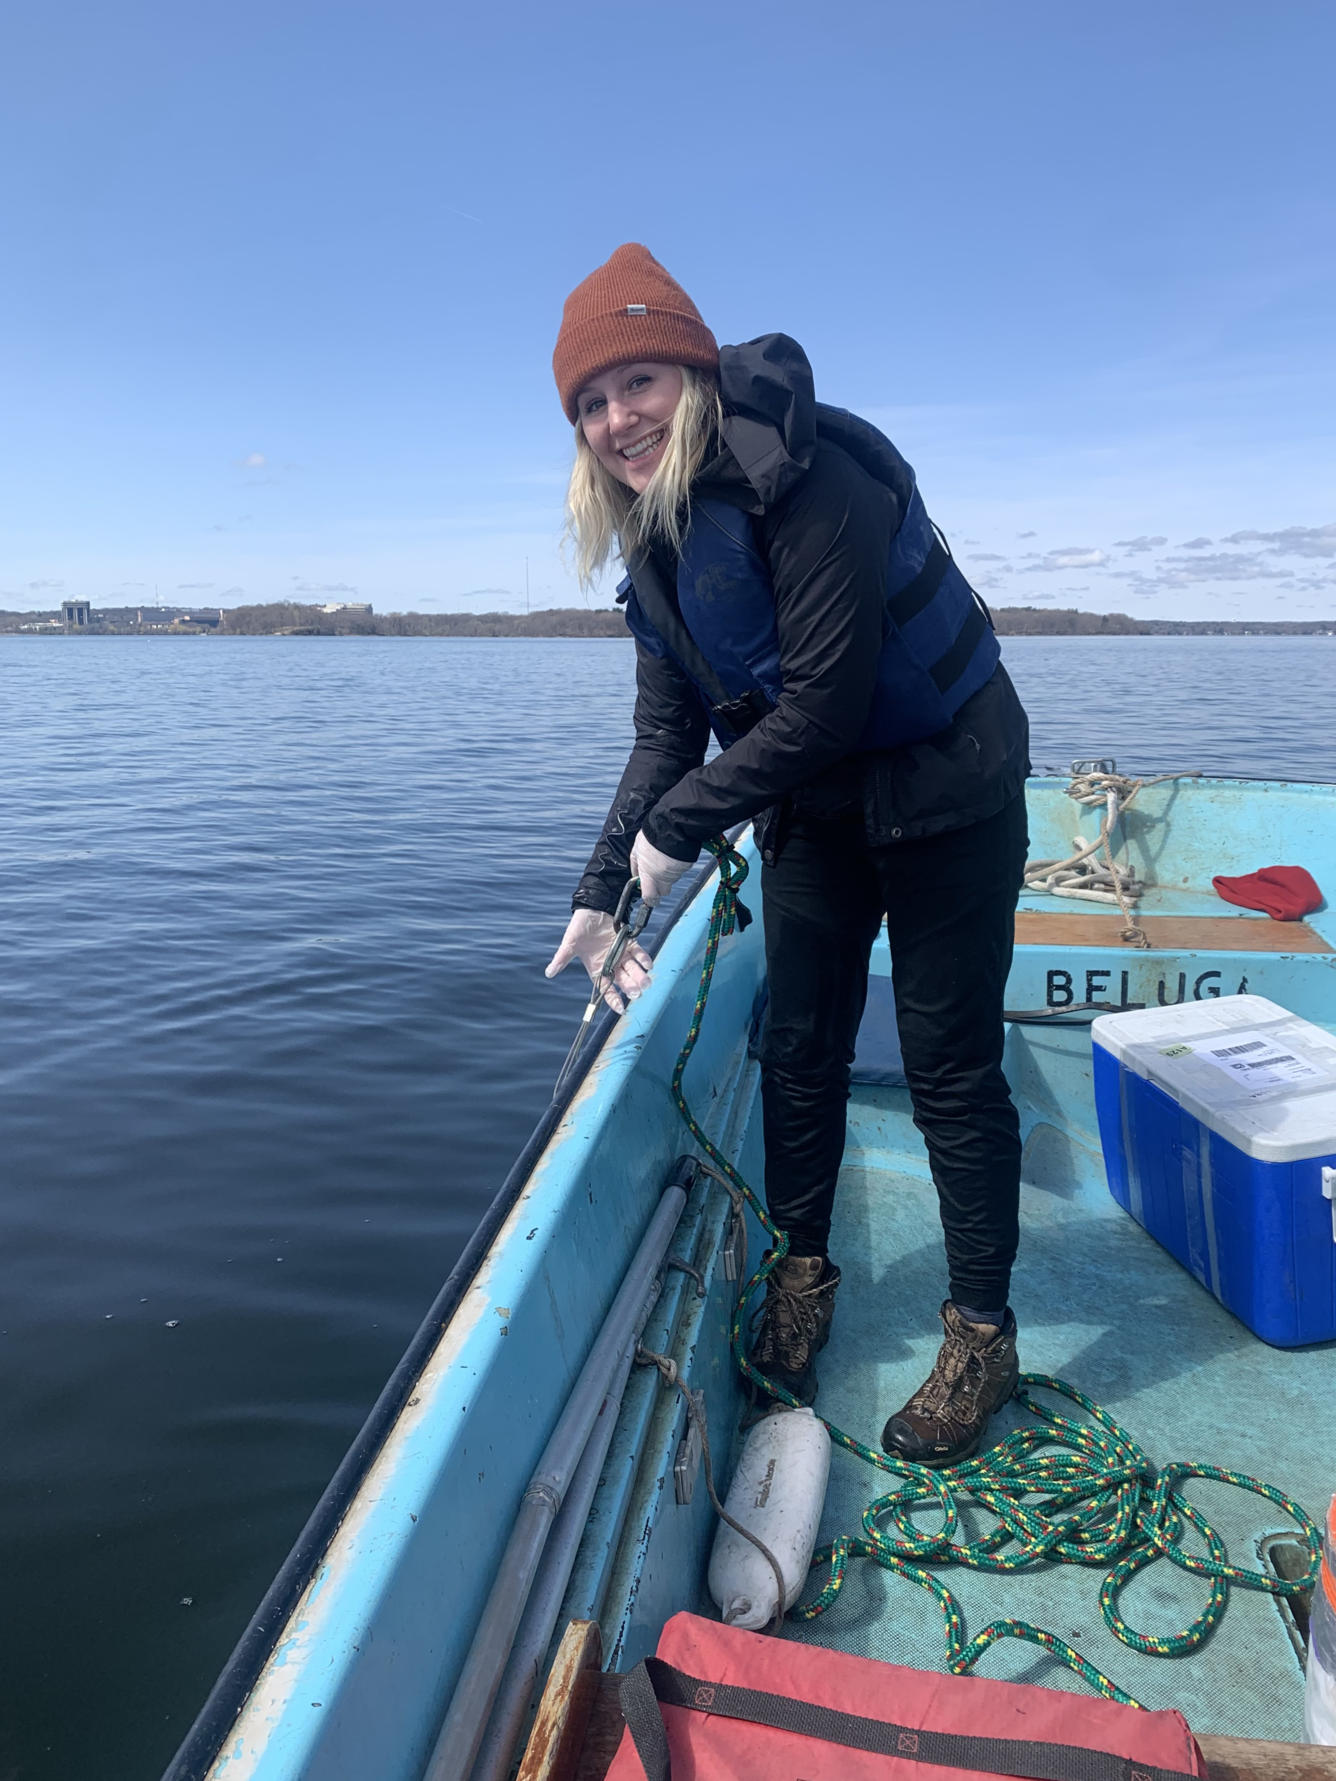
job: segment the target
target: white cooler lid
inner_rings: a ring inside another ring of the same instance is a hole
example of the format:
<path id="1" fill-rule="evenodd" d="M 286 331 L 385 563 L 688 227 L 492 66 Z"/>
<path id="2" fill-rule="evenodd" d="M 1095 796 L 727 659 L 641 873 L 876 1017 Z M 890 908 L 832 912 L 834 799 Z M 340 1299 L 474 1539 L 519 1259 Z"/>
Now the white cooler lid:
<path id="1" fill-rule="evenodd" d="M 1241 995 L 1100 1016 L 1092 1024 L 1092 1039 L 1125 1068 L 1153 1082 L 1199 1121 L 1247 1155 L 1267 1163 L 1283 1163 L 1336 1154 L 1336 1037 L 1261 996 Z"/>

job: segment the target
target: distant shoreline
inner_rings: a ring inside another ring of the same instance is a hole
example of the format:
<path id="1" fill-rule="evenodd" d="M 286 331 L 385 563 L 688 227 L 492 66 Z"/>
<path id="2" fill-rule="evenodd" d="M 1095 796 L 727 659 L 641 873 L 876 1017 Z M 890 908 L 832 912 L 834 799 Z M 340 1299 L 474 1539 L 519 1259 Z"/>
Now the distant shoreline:
<path id="1" fill-rule="evenodd" d="M 92 609 L 88 623 L 73 634 L 57 612 L 0 612 L 0 634 L 303 636 L 392 636 L 578 638 L 627 638 L 629 632 L 621 609 L 555 608 L 526 614 L 457 612 L 440 614 L 331 612 L 295 603 L 277 603 L 225 609 Z M 1303 621 L 1138 619 L 1122 613 L 1097 614 L 1071 609 L 999 606 L 992 614 L 1000 636 L 1336 636 L 1336 618 Z"/>
<path id="2" fill-rule="evenodd" d="M 999 636 L 1081 636 L 1104 635 L 1134 636 L 1289 635 L 1336 635 L 1336 617 L 1307 621 L 1137 619 L 1122 613 L 1094 614 L 1072 609 L 1051 609 L 1032 607 L 1008 607 L 991 609 Z"/>

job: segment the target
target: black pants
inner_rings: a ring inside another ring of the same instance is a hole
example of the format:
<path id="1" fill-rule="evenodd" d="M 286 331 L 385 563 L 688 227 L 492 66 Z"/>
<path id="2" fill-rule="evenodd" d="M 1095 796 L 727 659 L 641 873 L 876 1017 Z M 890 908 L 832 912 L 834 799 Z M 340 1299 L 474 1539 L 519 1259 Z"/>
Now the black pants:
<path id="1" fill-rule="evenodd" d="M 973 1309 L 1004 1307 L 1018 1241 L 1020 1150 L 1018 1119 L 1001 1067 L 1003 995 L 1012 956 L 1015 911 L 1027 846 L 1025 801 L 1022 794 L 995 816 L 960 830 L 879 849 L 867 846 L 861 814 L 794 821 L 775 862 L 761 873 L 770 997 L 761 1049 L 767 1200 L 774 1221 L 788 1232 L 794 1254 L 825 1255 L 845 1135 L 851 1064 L 865 1002 L 869 956 L 884 913 L 887 921 L 899 1032 L 915 1122 L 926 1143 L 944 1226 L 951 1298 Z"/>

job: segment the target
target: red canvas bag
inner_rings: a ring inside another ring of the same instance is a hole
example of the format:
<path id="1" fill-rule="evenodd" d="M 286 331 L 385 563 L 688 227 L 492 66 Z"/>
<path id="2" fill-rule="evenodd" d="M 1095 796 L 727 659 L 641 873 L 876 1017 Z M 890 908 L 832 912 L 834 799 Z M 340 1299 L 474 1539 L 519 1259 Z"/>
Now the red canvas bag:
<path id="1" fill-rule="evenodd" d="M 665 1625 L 656 1656 L 639 1665 L 622 1681 L 621 1702 L 627 1725 L 607 1781 L 977 1781 L 983 1777 L 1019 1777 L 1026 1781 L 1178 1781 L 1207 1775 L 1207 1767 L 1182 1715 L 1172 1711 L 1147 1711 L 1061 1690 L 926 1672 L 727 1627 L 683 1612 Z"/>

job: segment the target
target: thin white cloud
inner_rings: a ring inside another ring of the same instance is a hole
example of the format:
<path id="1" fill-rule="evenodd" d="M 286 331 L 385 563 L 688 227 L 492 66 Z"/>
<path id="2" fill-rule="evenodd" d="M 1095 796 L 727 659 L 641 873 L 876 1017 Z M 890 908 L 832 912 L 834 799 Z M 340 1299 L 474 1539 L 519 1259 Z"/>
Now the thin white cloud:
<path id="1" fill-rule="evenodd" d="M 348 584 L 313 584 L 293 578 L 295 583 L 294 591 L 304 593 L 350 593 L 354 594 L 358 591 L 355 586 Z"/>
<path id="2" fill-rule="evenodd" d="M 1089 547 L 1068 547 L 1048 552 L 1034 566 L 1043 571 L 1060 571 L 1101 566 L 1109 560 L 1106 552 Z"/>
<path id="3" fill-rule="evenodd" d="M 1215 552 L 1190 558 L 1168 557 L 1162 560 L 1162 569 L 1182 582 L 1208 580 L 1248 581 L 1286 578 L 1291 572 L 1269 567 L 1259 553 Z"/>
<path id="4" fill-rule="evenodd" d="M 61 590 L 66 584 L 61 580 L 47 580 L 43 579 L 30 582 L 27 586 L 31 591 L 54 590 Z"/>
<path id="5" fill-rule="evenodd" d="M 193 583 L 189 584 L 177 584 L 177 591 L 207 591 L 216 585 L 212 583 Z"/>
<path id="6" fill-rule="evenodd" d="M 1013 558 L 988 550 L 962 556 L 980 589 L 990 588 L 1009 603 L 1042 597 L 1017 589 L 1033 583 L 1029 570 L 1065 576 L 1058 602 L 1089 598 L 1099 585 L 1076 584 L 1067 578 L 1071 571 L 1114 576 L 1121 584 L 1126 598 L 1153 603 L 1179 595 L 1231 602 L 1241 597 L 1252 603 L 1264 592 L 1270 600 L 1294 602 L 1314 595 L 1324 607 L 1336 597 L 1336 525 L 1294 526 L 1268 531 L 1248 527 L 1217 542 L 1205 535 L 1193 535 L 1171 549 L 1166 533 L 1126 536 L 1103 548 L 1087 545 L 1028 551 Z M 1227 549 L 1228 545 L 1247 545 L 1253 548 Z"/>
<path id="7" fill-rule="evenodd" d="M 1222 542 L 1232 544 L 1250 543 L 1255 542 L 1269 544 L 1276 554 L 1295 554 L 1313 557 L 1336 557 L 1336 523 L 1319 527 L 1293 526 L 1272 532 L 1245 530 L 1227 536 Z"/>
<path id="8" fill-rule="evenodd" d="M 240 468 L 253 470 L 265 468 L 268 464 L 268 460 L 264 453 L 253 452 L 243 456 L 238 462 Z"/>
<path id="9" fill-rule="evenodd" d="M 1236 582 L 1289 581 L 1294 579 L 1293 572 L 1270 567 L 1259 553 L 1215 553 L 1191 557 L 1166 557 L 1148 572 L 1140 570 L 1115 570 L 1114 575 L 1126 581 L 1133 591 L 1148 594 L 1168 592 L 1193 587 L 1204 582 L 1221 581 Z"/>

